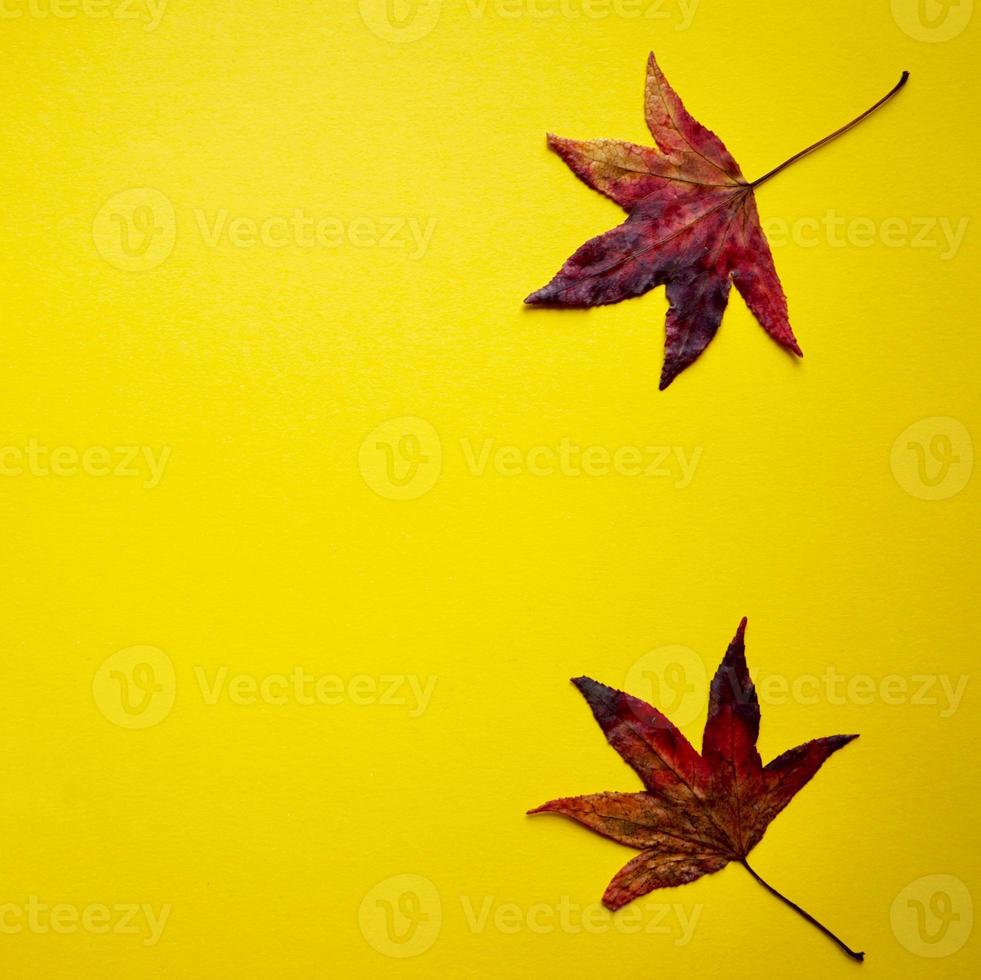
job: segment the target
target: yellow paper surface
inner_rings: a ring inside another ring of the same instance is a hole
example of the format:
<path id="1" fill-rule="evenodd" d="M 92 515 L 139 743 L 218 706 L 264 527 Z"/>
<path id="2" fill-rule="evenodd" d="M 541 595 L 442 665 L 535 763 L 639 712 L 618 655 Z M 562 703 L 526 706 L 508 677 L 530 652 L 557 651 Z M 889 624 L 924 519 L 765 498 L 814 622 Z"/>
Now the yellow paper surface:
<path id="1" fill-rule="evenodd" d="M 861 732 L 775 822 L 754 855 L 755 869 L 868 955 L 863 977 L 964 977 L 978 970 L 971 897 L 978 901 L 978 474 L 971 474 L 978 433 L 978 19 L 970 4 L 613 0 L 250 3 L 5 0 L 1 19 L 3 327 L 0 337 L 0 487 L 4 516 L 0 682 L 0 972 L 5 978 L 406 976 L 692 977 L 843 974 L 854 965 L 737 867 L 646 899 L 615 918 L 597 907 L 607 881 L 632 853 L 555 817 L 526 818 L 523 811 L 555 796 L 640 787 L 604 740 L 567 678 L 585 673 L 661 704 L 698 743 L 708 681 L 741 615 L 749 615 L 748 658 L 762 694 L 764 758 L 816 735 Z M 797 364 L 767 338 L 735 294 L 710 350 L 665 393 L 656 392 L 663 342 L 664 291 L 599 311 L 542 313 L 521 306 L 581 242 L 620 221 L 617 208 L 579 183 L 545 147 L 544 132 L 648 141 L 641 116 L 644 61 L 651 48 L 694 116 L 718 133 L 751 178 L 858 114 L 910 70 L 907 90 L 860 128 L 760 188 L 759 203 L 806 359 Z"/>

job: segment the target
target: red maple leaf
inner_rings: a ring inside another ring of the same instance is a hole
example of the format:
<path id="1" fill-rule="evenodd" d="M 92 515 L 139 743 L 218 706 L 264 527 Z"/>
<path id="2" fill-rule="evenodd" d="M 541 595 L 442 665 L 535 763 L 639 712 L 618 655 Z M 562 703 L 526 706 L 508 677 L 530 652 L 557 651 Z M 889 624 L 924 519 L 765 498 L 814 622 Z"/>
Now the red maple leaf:
<path id="1" fill-rule="evenodd" d="M 614 911 L 652 890 L 685 884 L 737 861 L 761 884 L 833 939 L 847 954 L 860 961 L 865 954 L 854 951 L 819 922 L 760 878 L 747 862 L 747 856 L 763 836 L 768 825 L 832 754 L 858 736 L 838 735 L 815 739 L 784 752 L 763 767 L 756 745 L 760 723 L 760 706 L 745 660 L 744 617 L 712 681 L 701 755 L 665 715 L 645 702 L 586 677 L 572 680 L 588 703 L 608 742 L 637 773 L 646 789 L 638 793 L 609 792 L 552 800 L 528 813 L 557 813 L 572 819 L 603 836 L 641 851 L 614 876 L 603 897 L 603 904 Z"/>
<path id="2" fill-rule="evenodd" d="M 660 150 L 616 140 L 573 141 L 549 134 L 548 142 L 580 179 L 624 208 L 629 216 L 624 223 L 582 245 L 548 284 L 525 298 L 530 305 L 588 307 L 619 302 L 664 284 L 670 305 L 666 318 L 665 358 L 659 388 L 664 390 L 679 373 L 695 361 L 715 335 L 724 314 L 732 282 L 766 332 L 789 351 L 803 356 L 788 320 L 787 303 L 756 208 L 754 189 L 801 157 L 847 131 L 889 99 L 906 83 L 907 71 L 890 93 L 853 121 L 750 183 L 719 138 L 691 117 L 650 54 L 645 95 L 646 122 Z"/>

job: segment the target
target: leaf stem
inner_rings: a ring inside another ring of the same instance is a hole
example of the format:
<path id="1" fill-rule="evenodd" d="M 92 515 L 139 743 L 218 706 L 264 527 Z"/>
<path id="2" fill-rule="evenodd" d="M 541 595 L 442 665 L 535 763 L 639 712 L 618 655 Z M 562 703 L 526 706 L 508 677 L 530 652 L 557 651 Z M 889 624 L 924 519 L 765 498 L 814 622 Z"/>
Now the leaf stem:
<path id="1" fill-rule="evenodd" d="M 792 156 L 784 162 L 750 184 L 750 188 L 756 188 L 801 158 L 832 141 L 853 128 L 887 102 L 901 90 L 907 82 L 909 75 L 909 71 L 903 71 L 900 80 L 885 96 L 850 122 L 822 139 Z"/>
<path id="2" fill-rule="evenodd" d="M 793 909 L 805 919 L 815 926 L 831 939 L 849 956 L 853 959 L 860 962 L 864 960 L 864 952 L 856 952 L 849 947 L 837 936 L 794 902 L 779 892 L 758 875 L 744 858 L 740 861 L 754 879 L 771 893 Z"/>

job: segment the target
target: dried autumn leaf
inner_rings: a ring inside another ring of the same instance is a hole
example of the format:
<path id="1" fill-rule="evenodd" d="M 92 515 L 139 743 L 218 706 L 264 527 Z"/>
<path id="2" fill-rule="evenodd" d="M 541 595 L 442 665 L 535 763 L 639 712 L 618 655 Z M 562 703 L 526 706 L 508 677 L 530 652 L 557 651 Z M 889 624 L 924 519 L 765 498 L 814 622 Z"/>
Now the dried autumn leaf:
<path id="1" fill-rule="evenodd" d="M 760 723 L 760 706 L 746 663 L 744 637 L 746 622 L 744 617 L 712 681 L 700 755 L 665 715 L 645 702 L 586 677 L 572 680 L 589 704 L 609 743 L 638 774 L 646 790 L 632 793 L 608 792 L 552 800 L 528 813 L 556 813 L 570 818 L 599 834 L 640 852 L 613 877 L 602 900 L 613 911 L 655 889 L 682 885 L 719 870 L 731 862 L 740 862 L 761 884 L 828 935 L 850 956 L 860 961 L 865 955 L 854 951 L 829 930 L 761 879 L 747 862 L 747 856 L 763 836 L 768 825 L 814 775 L 828 757 L 858 736 L 841 735 L 819 738 L 790 749 L 763 766 L 756 746 Z"/>
<path id="2" fill-rule="evenodd" d="M 630 215 L 622 225 L 582 245 L 549 283 L 526 298 L 526 304 L 569 307 L 592 307 L 638 296 L 663 283 L 670 305 L 666 318 L 665 358 L 659 388 L 664 389 L 705 350 L 721 323 L 732 282 L 764 330 L 788 351 L 803 356 L 788 320 L 787 303 L 757 211 L 754 190 L 796 160 L 847 131 L 888 100 L 906 83 L 907 71 L 890 93 L 853 121 L 750 183 L 719 138 L 690 116 L 650 54 L 644 103 L 647 125 L 660 150 L 617 140 L 574 141 L 549 134 L 548 142 L 583 182 L 618 203 Z"/>

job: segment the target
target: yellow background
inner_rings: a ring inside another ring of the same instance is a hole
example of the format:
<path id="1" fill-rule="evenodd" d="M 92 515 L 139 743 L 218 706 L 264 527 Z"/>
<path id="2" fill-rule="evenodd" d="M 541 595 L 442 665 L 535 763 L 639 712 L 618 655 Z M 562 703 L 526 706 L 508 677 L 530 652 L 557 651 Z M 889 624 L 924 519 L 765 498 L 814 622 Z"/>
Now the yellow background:
<path id="1" fill-rule="evenodd" d="M 941 704 L 788 699 L 763 705 L 763 757 L 820 734 L 860 732 L 774 824 L 754 855 L 755 869 L 868 954 L 866 977 L 976 975 L 978 938 L 941 959 L 914 956 L 889 923 L 893 899 L 922 875 L 953 875 L 978 897 L 977 527 L 979 478 L 943 501 L 907 489 L 889 461 L 895 439 L 917 420 L 952 416 L 976 438 L 981 431 L 978 391 L 978 23 L 940 43 L 905 33 L 887 3 L 702 1 L 686 29 L 676 2 L 651 10 L 666 17 L 586 16 L 471 12 L 464 0 L 448 0 L 420 38 L 387 37 L 378 4 L 171 2 L 152 31 L 138 20 L 32 14 L 1 20 L 3 328 L 0 338 L 0 442 L 7 447 L 170 446 L 164 478 L 33 475 L 0 477 L 4 519 L 0 701 L 0 903 L 170 903 L 170 920 L 155 946 L 134 935 L 0 933 L 0 972 L 6 978 L 411 976 L 756 976 L 783 970 L 820 978 L 857 968 L 736 867 L 648 901 L 701 908 L 693 937 L 624 934 L 602 913 L 593 928 L 469 926 L 465 908 L 593 903 L 630 852 L 557 818 L 525 818 L 524 809 L 559 795 L 638 787 L 566 679 L 584 672 L 620 687 L 638 658 L 667 644 L 690 648 L 710 675 L 743 613 L 752 671 L 765 675 L 970 678 L 961 706 L 944 718 Z M 663 342 L 664 291 L 591 313 L 524 311 L 521 303 L 583 240 L 617 223 L 620 211 L 579 183 L 545 147 L 544 132 L 648 141 L 641 112 L 644 59 L 651 48 L 694 115 L 719 133 L 752 178 L 860 112 L 910 69 L 908 89 L 859 129 L 760 188 L 763 221 L 890 219 L 970 220 L 955 256 L 938 245 L 787 242 L 773 248 L 805 359 L 794 363 L 760 329 L 735 294 L 711 349 L 665 393 L 656 392 Z M 266 677 L 301 665 L 310 675 L 438 677 L 430 705 L 416 718 L 398 704 L 206 704 L 194 669 Z M 662 477 L 472 473 L 462 444 L 674 447 L 702 454 L 690 486 Z M 299 211 L 313 219 L 435 219 L 435 233 L 421 258 L 408 247 L 207 244 L 198 224 L 222 211 L 258 221 Z M 159 648 L 175 666 L 176 701 L 157 725 L 129 730 L 92 693 L 105 659 L 136 644 Z M 128 188 L 155 188 L 174 205 L 173 250 L 155 267 L 126 271 L 93 228 L 102 207 Z M 376 425 L 409 416 L 438 432 L 443 466 L 431 490 L 407 501 L 372 490 L 380 475 L 358 454 Z M 429 881 L 442 902 L 441 932 L 428 950 L 396 959 L 359 908 L 375 884 L 403 874 Z M 699 740 L 706 679 L 694 676 L 698 707 L 684 729 Z M 962 437 L 954 447 L 964 478 L 972 447 Z"/>

